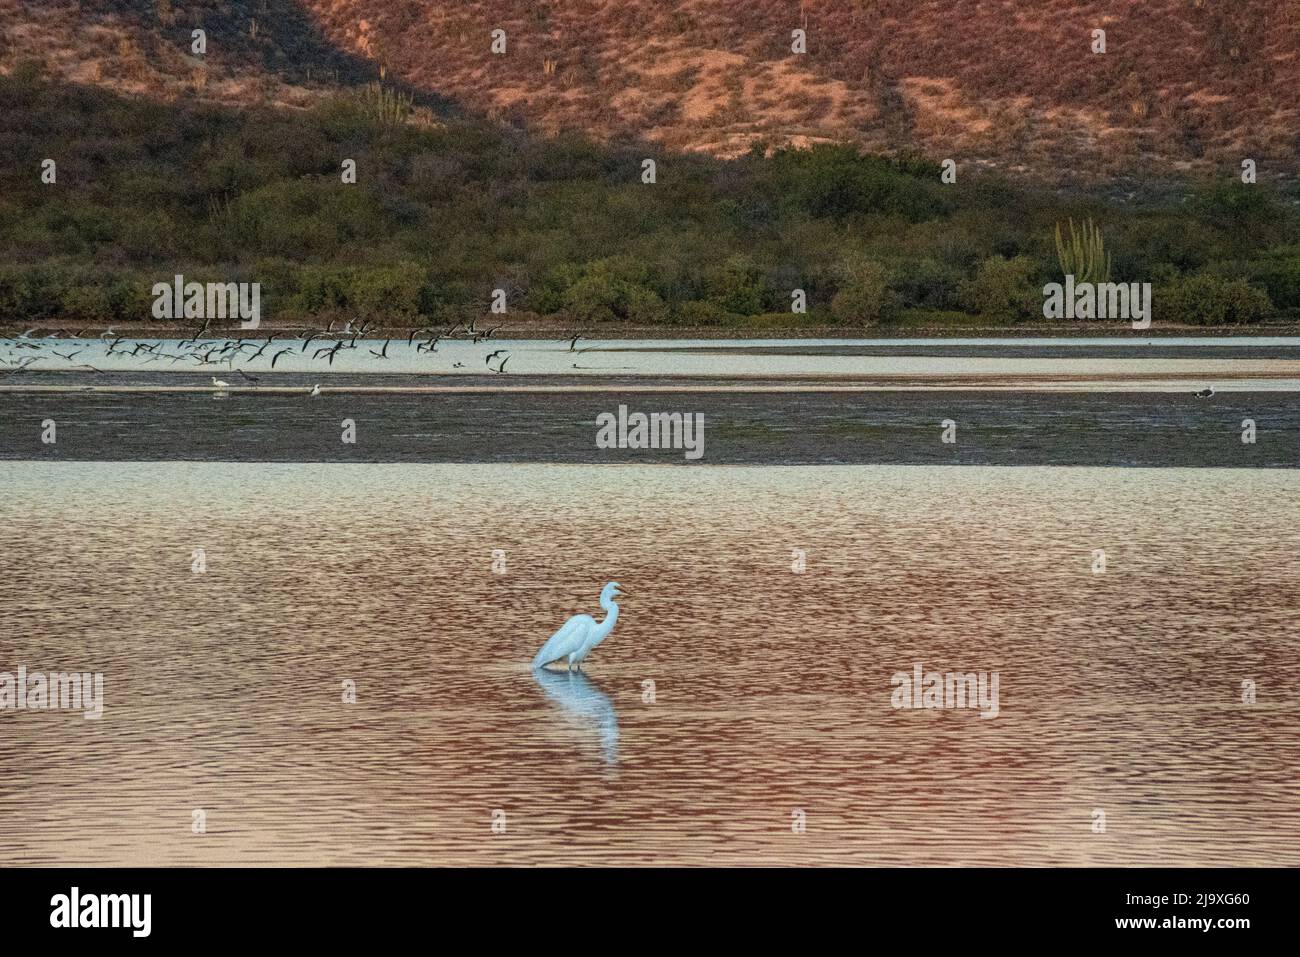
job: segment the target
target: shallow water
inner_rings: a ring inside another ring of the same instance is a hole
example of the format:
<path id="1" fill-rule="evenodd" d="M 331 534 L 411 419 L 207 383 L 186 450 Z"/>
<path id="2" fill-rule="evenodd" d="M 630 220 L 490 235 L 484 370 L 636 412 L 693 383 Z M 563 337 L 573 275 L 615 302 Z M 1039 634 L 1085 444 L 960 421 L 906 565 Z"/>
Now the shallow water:
<path id="1" fill-rule="evenodd" d="M 1109 392 L 957 391 L 757 392 L 643 392 L 626 383 L 604 383 L 596 390 L 547 393 L 496 392 L 457 394 L 325 392 L 314 399 L 306 393 L 106 392 L 0 392 L 0 460 L 110 461 L 194 460 L 205 461 L 673 464 L 686 468 L 720 464 L 918 464 L 1254 467 L 1293 468 L 1300 464 L 1300 404 L 1287 392 L 1232 392 L 1202 400 L 1190 394 Z M 615 415 L 620 406 L 640 413 L 687 413 L 703 423 L 699 458 L 689 458 L 684 443 L 666 449 L 601 448 L 596 441 L 601 414 Z M 342 422 L 355 423 L 355 442 L 343 443 Z M 954 442 L 944 442 L 944 421 L 955 423 Z M 1247 422 L 1255 423 L 1254 442 L 1242 441 Z M 57 424 L 56 442 L 47 442 L 46 422 Z"/>
<path id="2" fill-rule="evenodd" d="M 1295 471 L 901 467 L 669 468 L 650 466 L 1 463 L 8 529 L 0 561 L 0 669 L 103 671 L 107 704 L 98 722 L 67 711 L 0 711 L 0 846 L 10 863 L 77 864 L 853 863 L 862 864 L 1300 864 L 1300 661 L 1295 654 L 1300 613 L 1300 478 Z M 568 614 L 597 611 L 596 594 L 612 578 L 631 592 L 613 636 L 591 656 L 586 676 L 530 674 L 528 659 Z M 893 709 L 891 676 L 921 662 L 927 670 L 1000 673 L 999 712 Z M 191 834 L 193 810 L 207 812 L 207 833 Z M 356 681 L 357 703 L 341 702 L 343 680 Z M 1259 688 L 1254 706 L 1240 699 L 1247 678 Z M 806 571 L 792 571 L 792 549 L 806 550 Z M 191 571 L 192 550 L 202 547 L 207 571 Z M 505 574 L 492 573 L 493 550 L 505 551 Z M 1106 550 L 1106 572 L 1092 573 L 1096 548 Z M 1106 833 L 1093 833 L 1094 811 L 1106 812 Z M 504 812 L 505 833 L 493 834 L 493 811 Z M 791 830 L 795 811 L 806 814 L 806 833 Z"/>

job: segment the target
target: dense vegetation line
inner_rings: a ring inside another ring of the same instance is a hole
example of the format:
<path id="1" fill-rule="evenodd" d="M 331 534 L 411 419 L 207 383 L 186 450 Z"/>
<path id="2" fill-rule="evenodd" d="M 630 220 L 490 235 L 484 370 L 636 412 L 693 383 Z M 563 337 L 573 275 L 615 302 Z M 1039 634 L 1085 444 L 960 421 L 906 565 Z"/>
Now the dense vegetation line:
<path id="1" fill-rule="evenodd" d="M 493 288 L 505 289 L 512 319 L 549 315 L 592 328 L 602 323 L 738 327 L 791 324 L 791 290 L 806 290 L 806 323 L 846 327 L 989 326 L 1042 320 L 1043 283 L 1061 280 L 1064 224 L 1094 223 L 1114 281 L 1153 283 L 1156 322 L 1216 325 L 1300 318 L 1300 216 L 1295 198 L 1241 183 L 1235 170 L 1156 200 L 1134 201 L 1059 195 L 971 171 L 944 185 L 937 162 L 917 157 L 881 158 L 844 145 L 753 153 L 731 162 L 640 145 L 604 148 L 576 135 L 545 139 L 476 120 L 439 120 L 378 88 L 340 94 L 309 110 L 233 109 L 192 101 L 156 102 L 44 81 L 33 69 L 0 79 L 0 316 L 5 320 L 114 324 L 149 319 L 152 284 L 178 273 L 199 281 L 261 282 L 263 314 L 272 323 L 377 316 L 387 324 L 455 321 L 486 313 Z M 644 157 L 657 161 L 657 183 L 641 182 Z M 57 181 L 41 183 L 41 162 L 56 159 Z M 344 159 L 356 160 L 357 183 L 341 182 Z"/>

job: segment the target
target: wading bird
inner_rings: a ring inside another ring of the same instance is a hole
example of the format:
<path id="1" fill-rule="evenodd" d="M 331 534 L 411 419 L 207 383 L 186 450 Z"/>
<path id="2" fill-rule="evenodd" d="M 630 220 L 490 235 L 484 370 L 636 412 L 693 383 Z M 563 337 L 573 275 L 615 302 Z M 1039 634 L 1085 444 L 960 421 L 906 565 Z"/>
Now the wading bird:
<path id="1" fill-rule="evenodd" d="M 212 385 L 219 389 L 224 389 L 229 388 L 229 384 L 227 382 L 220 380 L 215 377 L 211 377 Z"/>
<path id="2" fill-rule="evenodd" d="M 321 388 L 319 384 L 315 384 L 309 394 L 310 396 L 315 397 L 321 395 Z"/>
<path id="3" fill-rule="evenodd" d="M 579 665 L 594 648 L 610 634 L 618 618 L 619 608 L 614 599 L 624 594 L 617 582 L 610 582 L 602 590 L 599 601 L 600 605 L 607 613 L 605 619 L 598 624 L 591 615 L 582 614 L 573 616 L 545 643 L 531 663 L 535 670 L 557 660 L 566 659 L 569 669 Z"/>

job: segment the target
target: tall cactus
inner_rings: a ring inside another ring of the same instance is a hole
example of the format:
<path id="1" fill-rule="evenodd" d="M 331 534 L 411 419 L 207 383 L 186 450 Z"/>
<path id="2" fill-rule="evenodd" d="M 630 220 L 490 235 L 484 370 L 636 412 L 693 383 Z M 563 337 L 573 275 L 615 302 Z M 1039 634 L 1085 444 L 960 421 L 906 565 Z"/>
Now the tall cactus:
<path id="1" fill-rule="evenodd" d="M 1067 241 L 1063 236 L 1060 225 L 1056 225 L 1055 238 L 1059 264 L 1064 274 L 1073 275 L 1076 283 L 1096 283 L 1109 281 L 1111 269 L 1110 255 L 1106 252 L 1100 230 L 1090 219 L 1080 225 L 1077 230 L 1071 217 L 1068 224 L 1069 236 Z"/>
<path id="2" fill-rule="evenodd" d="M 371 82 L 360 92 L 360 102 L 365 112 L 374 120 L 384 125 L 395 126 L 402 125 L 413 110 L 413 95 L 402 93 L 384 85 L 380 82 Z"/>

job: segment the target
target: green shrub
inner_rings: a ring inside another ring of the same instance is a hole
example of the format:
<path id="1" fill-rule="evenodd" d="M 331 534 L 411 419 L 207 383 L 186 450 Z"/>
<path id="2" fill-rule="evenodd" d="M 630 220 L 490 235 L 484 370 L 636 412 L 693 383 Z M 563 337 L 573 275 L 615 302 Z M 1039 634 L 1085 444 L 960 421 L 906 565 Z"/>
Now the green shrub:
<path id="1" fill-rule="evenodd" d="M 292 307 L 301 315 L 346 313 L 407 323 L 430 308 L 426 294 L 427 272 L 416 263 L 397 263 L 392 265 L 359 267 L 324 266 L 303 268 L 298 275 L 297 292 Z"/>
<path id="2" fill-rule="evenodd" d="M 62 300 L 61 318 L 75 323 L 98 324 L 108 325 L 117 320 L 108 290 L 101 285 L 77 284 L 65 290 Z"/>
<path id="3" fill-rule="evenodd" d="M 814 216 L 840 219 L 855 214 L 874 212 L 900 214 L 913 223 L 944 213 L 948 206 L 937 177 L 922 179 L 912 174 L 916 166 L 909 162 L 904 168 L 884 158 L 865 154 L 856 146 L 823 144 L 807 149 L 784 149 L 776 151 L 771 160 L 776 188 L 796 207 Z"/>
<path id="4" fill-rule="evenodd" d="M 964 305 L 971 311 L 990 319 L 1009 321 L 1017 321 L 1041 315 L 1041 291 L 1034 288 L 1031 281 L 1035 271 L 1034 262 L 1024 255 L 1010 259 L 990 257 L 980 264 L 974 277 L 963 284 L 961 294 Z"/>
<path id="5" fill-rule="evenodd" d="M 611 257 L 587 264 L 561 295 L 562 309 L 572 318 L 582 323 L 621 322 L 656 324 L 665 321 L 666 309 L 662 300 L 647 284 L 648 272 L 645 266 L 628 257 Z"/>
<path id="6" fill-rule="evenodd" d="M 1262 288 L 1276 307 L 1283 309 L 1300 309 L 1300 245 L 1273 250 L 1264 261 L 1254 264 L 1251 274 L 1252 284 Z"/>
<path id="7" fill-rule="evenodd" d="M 922 259 L 905 263 L 894 280 L 894 285 L 904 303 L 910 306 L 933 310 L 953 310 L 961 307 L 961 287 L 964 274 L 954 266 L 931 259 Z"/>
<path id="8" fill-rule="evenodd" d="M 842 261 L 839 268 L 839 290 L 831 300 L 830 309 L 833 316 L 840 322 L 850 324 L 872 324 L 893 316 L 897 303 L 890 286 L 892 272 L 881 263 L 867 259 L 854 257 Z"/>
<path id="9" fill-rule="evenodd" d="M 1286 230 L 1287 223 L 1293 216 L 1265 186 L 1258 184 L 1244 184 L 1233 178 L 1216 182 L 1202 189 L 1193 201 L 1193 210 L 1204 220 L 1222 230 L 1229 240 L 1238 247 L 1262 242 L 1268 244 L 1278 241 Z"/>
<path id="10" fill-rule="evenodd" d="M 663 321 L 666 315 L 662 300 L 648 287 L 628 282 L 597 273 L 585 276 L 567 290 L 563 297 L 563 309 L 571 318 L 583 323 L 622 322 L 654 324 Z"/>
<path id="11" fill-rule="evenodd" d="M 353 275 L 350 303 L 363 316 L 410 323 L 420 312 L 422 291 L 425 283 L 426 271 L 416 263 L 397 263 L 392 265 L 357 269 Z"/>
<path id="12" fill-rule="evenodd" d="M 689 301 L 680 304 L 670 318 L 677 324 L 694 327 L 701 326 L 719 326 L 731 324 L 736 317 L 725 309 L 711 302 Z"/>
<path id="13" fill-rule="evenodd" d="M 1274 310 L 1267 294 L 1241 279 L 1227 279 L 1207 273 L 1198 273 L 1161 286 L 1153 291 L 1153 318 L 1162 322 L 1196 325 L 1229 325 L 1256 322 L 1269 317 Z"/>
<path id="14" fill-rule="evenodd" d="M 67 293 L 66 283 L 63 277 L 54 267 L 23 265 L 0 269 L 0 314 L 19 319 L 24 322 L 49 318 L 58 314 Z"/>
<path id="15" fill-rule="evenodd" d="M 705 299 L 725 312 L 740 315 L 754 315 L 763 311 L 767 295 L 767 289 L 763 271 L 750 257 L 740 254 L 735 254 L 704 271 L 701 284 Z"/>
<path id="16" fill-rule="evenodd" d="M 1149 275 L 1156 264 L 1169 263 L 1182 272 L 1193 272 L 1210 261 L 1227 255 L 1229 245 L 1217 231 L 1185 214 L 1177 216 L 1144 217 L 1126 226 L 1118 244 L 1132 251 L 1135 261 L 1132 266 L 1133 275 Z"/>

